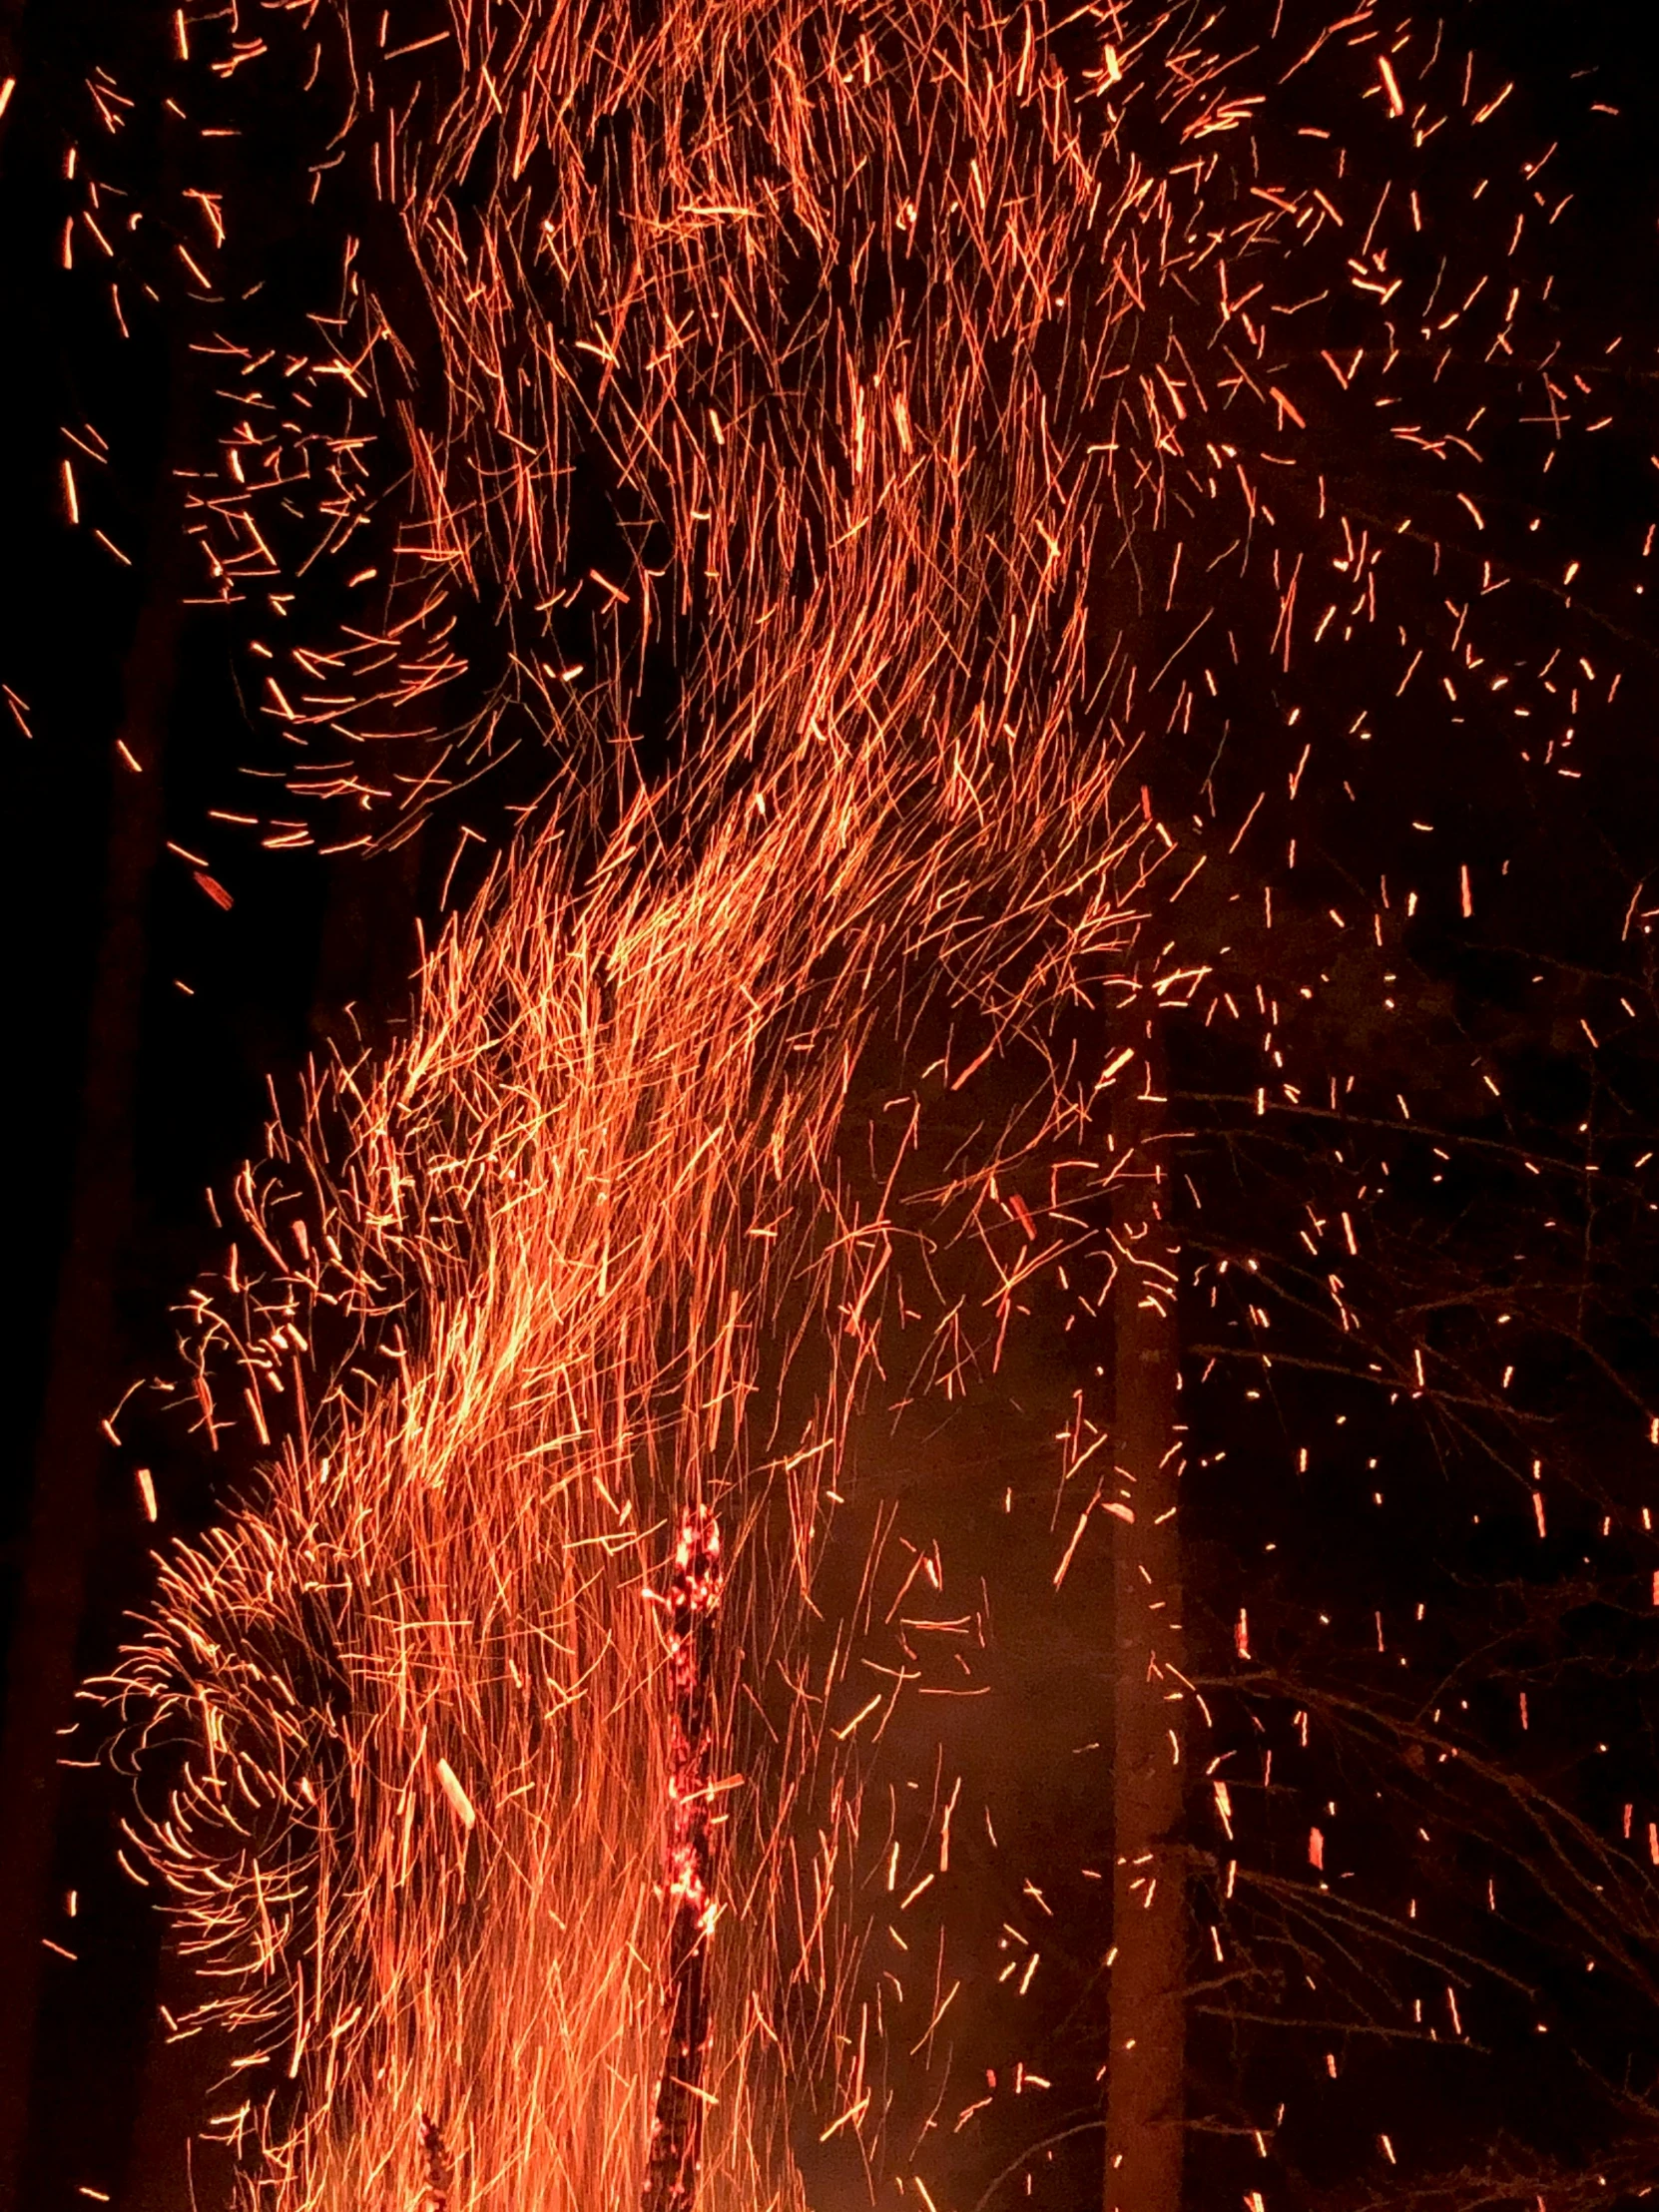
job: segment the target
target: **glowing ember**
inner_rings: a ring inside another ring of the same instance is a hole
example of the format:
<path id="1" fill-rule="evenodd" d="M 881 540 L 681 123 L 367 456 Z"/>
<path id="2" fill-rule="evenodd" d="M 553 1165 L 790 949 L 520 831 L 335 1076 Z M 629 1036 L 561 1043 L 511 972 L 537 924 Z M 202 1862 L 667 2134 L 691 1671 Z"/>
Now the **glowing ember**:
<path id="1" fill-rule="evenodd" d="M 719 1912 L 711 1892 L 713 1783 L 707 1760 L 710 1730 L 710 1631 L 720 1592 L 719 1527 L 709 1513 L 697 1511 L 684 1521 L 676 1547 L 674 1570 L 666 1602 L 674 1718 L 668 1818 L 668 1895 L 672 1916 L 669 1945 L 669 2047 L 658 2092 L 645 2191 L 646 2212 L 683 2212 L 695 2202 L 702 2135 L 703 2061 L 708 2029 L 707 1956 Z"/>

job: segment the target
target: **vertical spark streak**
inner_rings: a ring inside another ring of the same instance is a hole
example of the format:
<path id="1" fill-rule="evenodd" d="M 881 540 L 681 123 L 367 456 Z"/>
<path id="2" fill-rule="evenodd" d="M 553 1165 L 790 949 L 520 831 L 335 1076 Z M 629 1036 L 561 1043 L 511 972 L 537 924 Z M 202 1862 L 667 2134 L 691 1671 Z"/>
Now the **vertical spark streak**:
<path id="1" fill-rule="evenodd" d="M 642 2204 L 645 2212 L 689 2212 L 696 2199 L 705 2094 L 701 2079 L 709 2018 L 708 1953 L 717 1914 L 710 1886 L 712 1870 L 711 1782 L 708 1764 L 711 1714 L 709 1678 L 714 1615 L 721 1596 L 720 1534 L 712 1512 L 697 1506 L 682 1523 L 668 1599 L 668 1680 L 673 1702 L 667 1832 L 670 1926 L 667 1987 L 668 2047 L 658 2091 Z"/>

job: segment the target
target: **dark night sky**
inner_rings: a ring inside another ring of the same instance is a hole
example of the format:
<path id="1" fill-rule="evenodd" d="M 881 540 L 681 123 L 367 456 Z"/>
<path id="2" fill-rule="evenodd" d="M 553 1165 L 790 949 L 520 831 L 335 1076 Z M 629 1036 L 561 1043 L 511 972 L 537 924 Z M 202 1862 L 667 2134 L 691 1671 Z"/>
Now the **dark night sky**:
<path id="1" fill-rule="evenodd" d="M 203 436 L 199 382 L 165 313 L 137 317 L 131 343 L 119 344 L 106 294 L 58 266 L 70 191 L 65 147 L 88 134 L 83 78 L 107 56 L 119 77 L 141 72 L 168 32 L 172 11 L 102 5 L 28 6 L 16 37 L 23 57 L 0 151 L 0 297 L 5 299 L 4 418 L 12 425 L 0 676 L 25 703 L 30 737 L 9 716 L 4 744 L 12 1188 L 18 1294 L 6 1349 L 11 1409 L 0 1481 L 0 1634 L 14 1663 L 38 1466 L 64 1459 L 45 1445 L 52 1392 L 82 1438 L 92 1438 L 67 1577 L 47 1589 L 31 1658 L 55 1645 L 80 1673 L 108 1660 L 126 1608 L 146 1587 L 146 1529 L 138 1513 L 130 1456 L 97 1441 L 97 1418 L 170 1354 L 170 1308 L 215 1253 L 205 1192 L 257 1146 L 272 1084 L 284 1091 L 306 1055 L 353 1002 L 370 1033 L 413 965 L 410 896 L 419 854 L 352 870 L 252 848 L 234 854 L 232 905 L 224 911 L 162 840 L 199 850 L 208 806 L 233 804 L 235 767 L 257 744 L 233 665 L 231 638 L 185 564 L 168 470 L 187 463 Z M 44 1960 L 38 2027 L 13 2003 L 0 2070 L 26 2109 L 18 2204 L 82 2202 L 74 2188 L 129 2171 L 123 2202 L 174 2202 L 196 2070 L 154 2065 L 155 1933 L 138 1893 L 113 1875 L 119 1792 L 97 1773 L 66 1772 L 50 1875 L 7 1926 Z M 66 527 L 60 428 L 92 422 L 110 439 L 109 528 L 133 559 L 121 567 L 86 531 Z M 27 1808 L 40 1787 L 39 1715 L 31 1753 L 8 1770 L 7 1804 Z M 115 760 L 124 730 L 150 768 L 142 783 Z M 186 1467 L 180 1505 L 186 1519 L 208 1506 Z M 64 1897 L 77 1891 L 75 1932 L 67 1932 Z M 77 1965 L 38 1947 L 65 1939 Z"/>
<path id="2" fill-rule="evenodd" d="M 83 1671 L 103 1662 L 144 1584 L 146 1541 L 124 1456 L 97 1443 L 96 1420 L 170 1352 L 169 1310 L 218 1252 L 204 1194 L 257 1146 L 268 1105 L 354 1004 L 370 1037 L 392 1019 L 413 954 L 415 911 L 431 908 L 449 843 L 441 837 L 372 863 L 236 848 L 223 868 L 232 903 L 225 911 L 163 840 L 197 849 L 207 808 L 226 804 L 235 767 L 258 747 L 225 617 L 187 604 L 202 584 L 179 549 L 168 476 L 206 433 L 178 328 L 155 312 L 120 346 L 98 286 L 61 273 L 65 145 L 85 134 L 84 76 L 106 54 L 119 77 L 141 71 L 172 11 L 123 0 L 31 0 L 8 11 L 20 86 L 0 130 L 0 357 L 7 456 L 0 678 L 27 705 L 28 738 L 1 705 L 11 1139 L 6 1208 L 15 1292 L 6 1338 L 5 1469 L 0 1478 L 0 1637 L 13 1654 L 50 1391 L 88 1453 L 82 1557 L 35 1626 Z M 68 2205 L 87 2176 L 130 2175 L 121 2203 L 161 2212 L 196 2061 L 159 2058 L 152 2038 L 157 1946 L 142 1901 L 114 1873 L 110 1847 L 121 1792 L 105 1775 L 66 1774 L 48 1880 L 0 1905 L 32 1948 L 44 1935 L 83 1954 L 74 1969 L 46 1953 L 36 2030 L 17 2006 L 1 2054 L 28 2084 L 20 2206 Z M 1535 135 L 1564 142 L 1556 163 L 1578 197 L 1560 231 L 1564 313 L 1590 329 L 1659 331 L 1650 285 L 1659 195 L 1659 96 L 1644 9 L 1614 0 L 1491 0 L 1447 12 L 1517 85 Z M 64 517 L 61 428 L 92 421 L 110 441 L 112 501 L 133 566 L 123 567 Z M 1622 447 L 1619 466 L 1576 484 L 1578 543 L 1619 548 L 1636 494 Z M 153 814 L 114 755 L 116 737 L 137 725 L 152 745 Z M 183 1525 L 210 1510 L 207 1467 L 197 1464 L 175 1492 Z M 27 1763 L 0 1772 L 0 1804 L 24 1807 L 42 1779 Z M 310 276 L 302 251 L 279 239 L 286 281 L 301 293 Z M 1585 121 L 1585 71 L 1622 115 Z M 39 1678 L 9 1675 L 14 1715 Z M 125 933 L 110 931 L 111 888 L 127 905 Z M 62 1898 L 80 1896 L 75 1933 L 67 1936 Z"/>

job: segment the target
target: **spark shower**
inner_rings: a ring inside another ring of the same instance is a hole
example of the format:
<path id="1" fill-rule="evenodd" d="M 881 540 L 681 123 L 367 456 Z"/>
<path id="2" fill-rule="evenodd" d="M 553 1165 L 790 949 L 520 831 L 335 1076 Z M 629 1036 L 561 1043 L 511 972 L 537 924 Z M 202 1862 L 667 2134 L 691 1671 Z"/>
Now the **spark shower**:
<path id="1" fill-rule="evenodd" d="M 1296 1590 L 1264 1655 L 1265 1557 L 1327 1435 L 1362 1503 L 1465 1448 L 1458 1525 L 1592 1493 L 1513 1395 L 1508 1340 L 1449 1336 L 1401 1287 L 1427 1246 L 1377 1212 L 1465 1155 L 1556 1178 L 1564 1157 L 1508 1099 L 1511 1069 L 1438 999 L 1394 1042 L 1413 930 L 1507 910 L 1506 792 L 1570 789 L 1634 633 L 1590 608 L 1541 489 L 1565 436 L 1598 431 L 1614 348 L 1552 373 L 1549 156 L 1514 119 L 1511 84 L 1428 14 L 1300 5 L 1036 7 L 247 0 L 177 11 L 165 95 L 188 149 L 164 183 L 168 276 L 217 379 L 218 451 L 190 476 L 185 522 L 263 726 L 241 835 L 335 855 L 419 837 L 448 851 L 409 1015 L 394 1043 L 320 1062 L 222 1206 L 228 1259 L 194 1294 L 167 1401 L 228 1470 L 219 1519 L 162 1547 L 154 1601 L 86 1710 L 136 1788 L 124 1863 L 162 1896 L 226 2067 L 213 2114 L 249 2200 L 275 2207 L 777 2212 L 865 2201 L 969 2212 L 1026 2199 L 1178 2212 L 1184 2177 L 1260 2208 L 1297 2066 L 1337 2084 L 1351 2047 L 1475 2048 L 1459 2007 L 1532 2006 L 1535 1980 L 1364 1857 L 1338 1870 L 1336 1772 L 1388 1768 L 1373 1830 L 1488 1773 L 1593 1958 L 1653 1991 L 1638 1855 L 1569 1790 L 1521 1784 L 1390 1681 L 1359 1698 L 1312 1656 L 1318 1577 Z M 332 280 L 301 319 L 236 254 L 261 184 L 233 167 L 238 120 L 281 98 Z M 105 72 L 64 260 L 123 297 L 150 285 L 116 178 L 134 97 Z M 1592 1517 L 1635 1530 L 1650 1412 L 1635 1381 Z M 1462 2184 L 1435 2143 L 1437 2206 L 1558 2188 L 1559 2161 Z M 63 459 L 66 511 L 114 553 L 86 441 Z M 1457 848 L 1415 844 L 1449 789 L 1473 795 Z M 1393 2107 L 1352 2131 L 1395 2168 Z M 1498 1913 L 1486 1863 L 1448 1888 Z M 1632 961 L 1650 918 L 1616 886 Z"/>

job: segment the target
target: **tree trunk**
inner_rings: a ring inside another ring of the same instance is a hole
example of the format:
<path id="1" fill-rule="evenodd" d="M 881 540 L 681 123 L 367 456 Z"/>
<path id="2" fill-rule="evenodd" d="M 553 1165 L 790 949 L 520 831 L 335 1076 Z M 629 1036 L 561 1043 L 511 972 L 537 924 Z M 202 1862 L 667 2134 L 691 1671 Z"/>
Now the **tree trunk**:
<path id="1" fill-rule="evenodd" d="M 1120 1175 L 1113 1219 L 1120 1266 L 1114 1294 L 1114 1449 L 1135 1518 L 1115 1527 L 1113 1800 L 1115 1861 L 1104 2201 L 1107 2212 L 1179 2212 L 1182 2182 L 1186 1920 L 1184 1867 L 1178 1835 L 1185 1787 L 1184 1712 L 1170 1668 L 1183 1666 L 1181 1563 L 1178 1500 L 1176 1246 L 1168 1221 L 1169 1169 L 1162 1156 L 1164 1076 L 1155 1009 L 1146 1016 L 1143 1095 L 1125 1100 L 1113 1125 Z"/>

